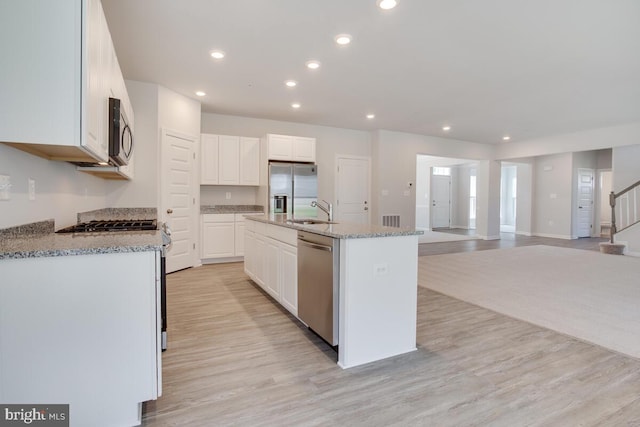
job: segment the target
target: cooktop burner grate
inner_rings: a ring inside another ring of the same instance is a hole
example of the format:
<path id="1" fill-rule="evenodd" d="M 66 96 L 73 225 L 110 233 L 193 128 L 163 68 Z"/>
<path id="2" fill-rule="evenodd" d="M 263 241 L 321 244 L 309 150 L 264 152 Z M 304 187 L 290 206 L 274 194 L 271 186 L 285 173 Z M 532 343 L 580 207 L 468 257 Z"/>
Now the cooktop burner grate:
<path id="1" fill-rule="evenodd" d="M 94 232 L 123 231 L 132 231 L 157 230 L 157 224 L 156 220 L 96 220 L 71 226 L 57 231 L 57 233 L 71 233 Z"/>

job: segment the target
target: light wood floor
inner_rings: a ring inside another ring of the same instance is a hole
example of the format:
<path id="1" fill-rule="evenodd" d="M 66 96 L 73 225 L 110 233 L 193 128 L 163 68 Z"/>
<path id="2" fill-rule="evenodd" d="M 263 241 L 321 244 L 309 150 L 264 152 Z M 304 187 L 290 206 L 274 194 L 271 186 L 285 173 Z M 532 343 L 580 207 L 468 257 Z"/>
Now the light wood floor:
<path id="1" fill-rule="evenodd" d="M 282 309 L 245 277 L 241 263 L 205 266 L 168 275 L 169 350 L 163 354 L 164 394 L 159 400 L 145 404 L 143 425 L 154 426 L 489 426 L 640 426 L 640 361 L 421 288 L 418 295 L 418 351 L 345 371 L 336 366 L 336 353 Z"/>

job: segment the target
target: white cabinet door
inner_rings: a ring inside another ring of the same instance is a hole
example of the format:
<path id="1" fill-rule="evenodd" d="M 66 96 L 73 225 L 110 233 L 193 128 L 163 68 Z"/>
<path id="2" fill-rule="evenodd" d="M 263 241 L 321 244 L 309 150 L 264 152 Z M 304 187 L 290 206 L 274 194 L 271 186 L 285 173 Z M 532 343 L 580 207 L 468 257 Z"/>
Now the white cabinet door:
<path id="1" fill-rule="evenodd" d="M 277 300 L 280 300 L 280 254 L 279 243 L 272 239 L 266 237 L 265 248 L 265 289 L 271 296 Z"/>
<path id="2" fill-rule="evenodd" d="M 233 214 L 229 215 L 203 215 L 202 230 L 202 258 L 216 258 L 233 257 L 235 252 L 235 224 L 233 220 Z M 231 216 L 231 221 L 221 221 L 226 217 Z M 210 217 L 224 217 L 211 221 Z"/>
<path id="3" fill-rule="evenodd" d="M 219 135 L 219 185 L 238 185 L 239 183 L 240 172 L 239 161 L 240 138 L 236 136 Z"/>
<path id="4" fill-rule="evenodd" d="M 244 239 L 245 231 L 245 225 L 244 221 L 240 221 L 235 223 L 235 256 L 245 256 L 245 237 Z"/>
<path id="5" fill-rule="evenodd" d="M 240 178 L 240 184 L 256 186 L 260 185 L 259 175 L 260 163 L 260 141 L 258 138 L 240 137 L 240 151 L 239 156 Z"/>
<path id="6" fill-rule="evenodd" d="M 315 138 L 303 137 L 297 137 L 293 136 L 293 161 L 310 162 L 316 162 L 316 142 Z"/>
<path id="7" fill-rule="evenodd" d="M 200 183 L 204 185 L 216 185 L 220 182 L 218 178 L 219 172 L 219 160 L 218 156 L 219 144 L 219 139 L 218 135 L 206 134 L 201 134 L 201 174 Z"/>
<path id="8" fill-rule="evenodd" d="M 100 0 L 41 2 L 36 5 L 28 1 L 0 1 L 0 16 L 6 17 L 0 26 L 0 50 L 2 54 L 2 77 L 0 81 L 0 109 L 3 115 L 0 124 L 0 140 L 15 144 L 16 148 L 56 160 L 87 161 L 108 161 L 108 146 L 102 135 L 102 125 L 104 86 L 102 82 L 102 63 L 104 19 Z"/>
<path id="9" fill-rule="evenodd" d="M 104 19 L 101 8 L 100 0 L 88 0 L 86 39 L 87 63 L 87 89 L 85 110 L 84 131 L 85 144 L 93 151 L 104 151 L 104 147 L 100 147 L 104 141 L 103 125 L 104 109 L 103 101 L 105 98 L 106 92 L 104 76 L 109 72 L 103 68 L 107 66 L 104 56 L 108 47 L 105 41 L 106 23 L 102 23 Z"/>
<path id="10" fill-rule="evenodd" d="M 282 305 L 293 314 L 297 316 L 298 299 L 297 272 L 297 248 L 293 246 L 282 243 L 280 245 L 280 286 L 281 296 L 280 300 Z"/>
<path id="11" fill-rule="evenodd" d="M 293 145 L 292 147 L 293 139 L 291 136 L 270 134 L 267 136 L 268 144 L 268 160 L 282 160 L 289 161 L 293 160 Z"/>
<path id="12" fill-rule="evenodd" d="M 244 240 L 243 247 L 247 249 L 244 250 L 244 269 L 245 273 L 251 277 L 255 277 L 255 256 L 256 258 L 255 249 L 255 233 L 245 227 L 244 234 Z"/>
<path id="13" fill-rule="evenodd" d="M 255 236 L 255 244 L 251 250 L 253 254 L 253 260 L 252 264 L 254 269 L 255 279 L 256 283 L 264 289 L 266 288 L 266 267 L 265 269 L 266 264 L 265 260 L 266 256 L 266 238 L 263 236 L 256 233 Z"/>

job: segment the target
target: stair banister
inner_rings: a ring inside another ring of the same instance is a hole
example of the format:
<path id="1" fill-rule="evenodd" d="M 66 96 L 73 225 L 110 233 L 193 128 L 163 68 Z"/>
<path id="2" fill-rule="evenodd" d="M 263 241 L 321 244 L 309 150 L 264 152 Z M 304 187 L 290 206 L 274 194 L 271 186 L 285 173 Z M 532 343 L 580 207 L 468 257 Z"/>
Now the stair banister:
<path id="1" fill-rule="evenodd" d="M 609 201 L 611 208 L 611 222 L 610 239 L 610 243 L 613 244 L 614 242 L 614 235 L 618 232 L 616 224 L 616 217 L 615 212 L 616 202 L 620 197 L 633 190 L 640 186 L 640 180 L 617 193 L 611 191 L 609 197 Z M 634 215 L 635 221 L 631 224 L 629 224 L 622 229 L 627 228 L 632 225 L 638 222 L 637 215 Z M 634 197 L 634 206 L 637 206 L 637 202 Z"/>

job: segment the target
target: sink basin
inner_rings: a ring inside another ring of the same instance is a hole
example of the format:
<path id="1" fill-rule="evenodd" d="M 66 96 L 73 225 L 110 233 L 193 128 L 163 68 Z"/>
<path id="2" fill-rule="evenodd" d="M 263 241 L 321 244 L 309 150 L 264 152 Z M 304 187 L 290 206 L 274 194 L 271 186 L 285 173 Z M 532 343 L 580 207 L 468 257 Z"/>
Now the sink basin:
<path id="1" fill-rule="evenodd" d="M 336 224 L 336 222 L 322 220 L 310 218 L 306 218 L 308 219 L 293 219 L 286 221 L 295 224 L 309 225 L 320 224 Z"/>

